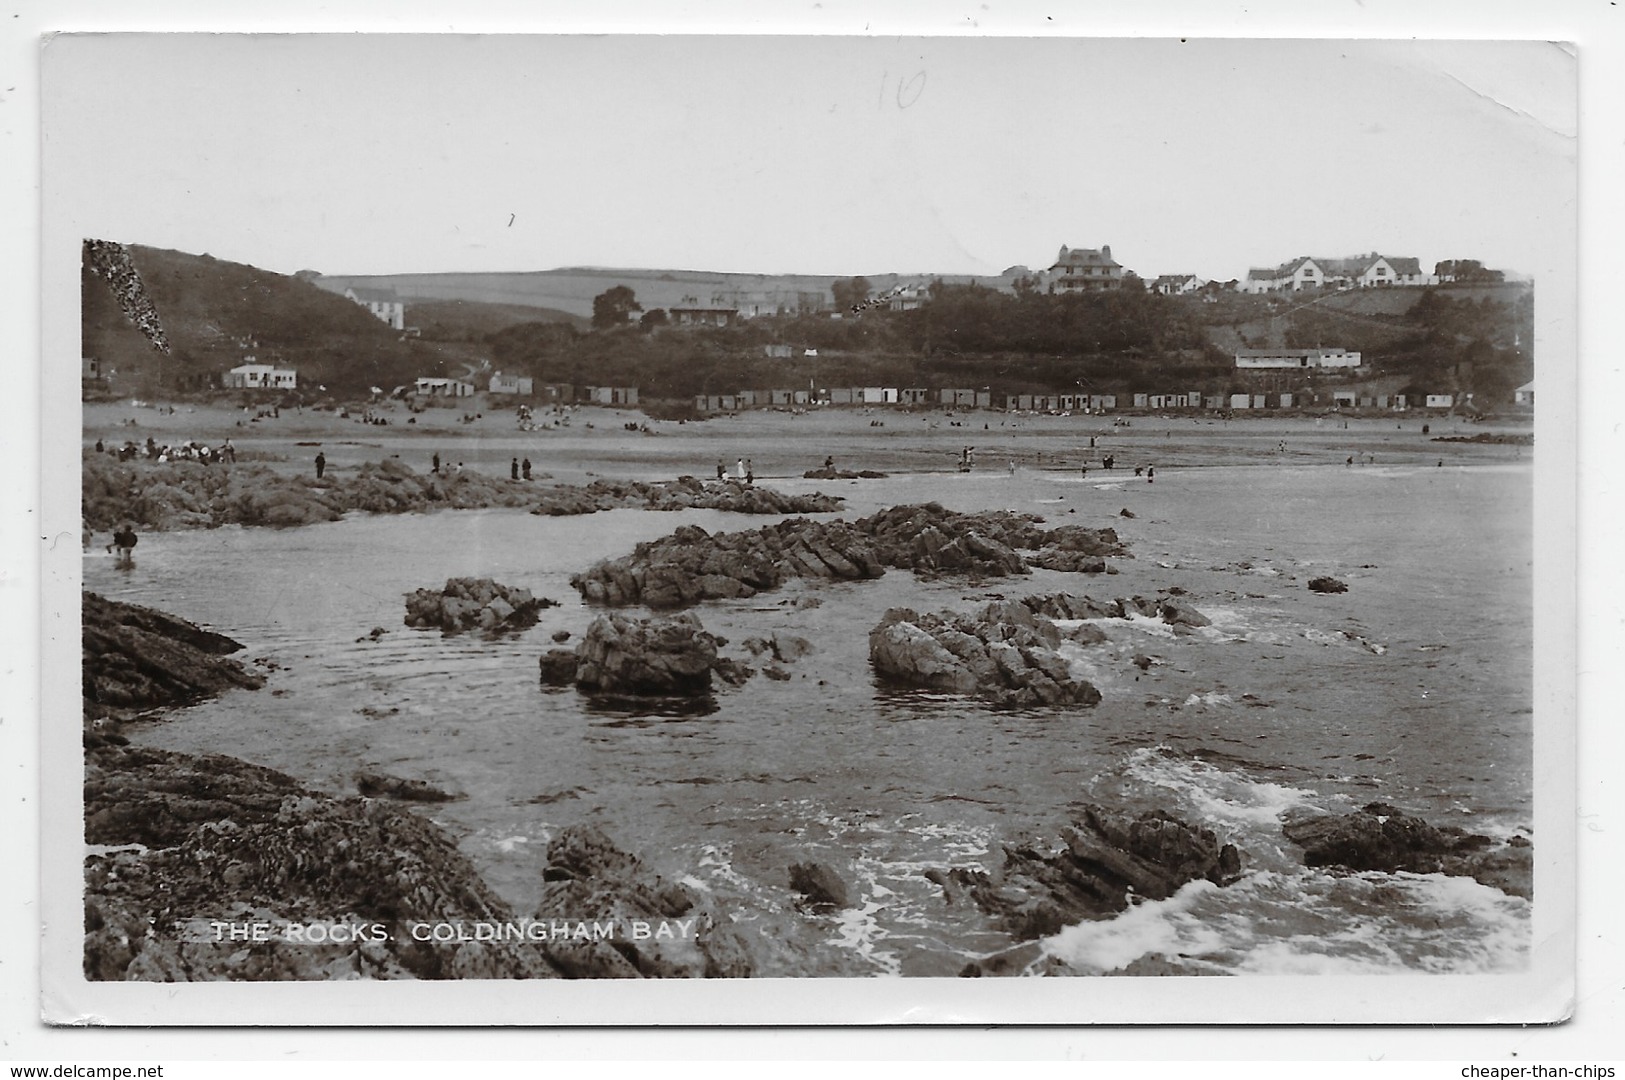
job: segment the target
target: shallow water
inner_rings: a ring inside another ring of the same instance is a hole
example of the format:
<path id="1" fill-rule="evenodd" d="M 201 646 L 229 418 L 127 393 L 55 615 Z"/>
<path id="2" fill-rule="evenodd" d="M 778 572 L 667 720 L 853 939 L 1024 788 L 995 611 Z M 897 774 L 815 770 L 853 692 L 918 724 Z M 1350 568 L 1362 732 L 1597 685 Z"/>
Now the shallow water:
<path id="1" fill-rule="evenodd" d="M 1303 808 L 1343 811 L 1380 799 L 1435 821 L 1499 835 L 1532 831 L 1531 473 L 1525 465 L 1474 468 L 1290 467 L 1159 469 L 1155 480 L 1025 470 L 782 486 L 846 495 L 852 517 L 886 505 L 935 499 L 957 509 L 1009 508 L 1043 513 L 1052 524 L 1113 525 L 1134 553 L 1113 577 L 1051 573 L 984 583 L 922 582 L 895 570 L 876 582 L 804 585 L 696 610 L 706 628 L 736 643 L 783 628 L 815 644 L 784 683 L 756 677 L 701 715 L 637 715 L 592 707 L 572 691 L 541 690 L 535 661 L 557 629 L 578 637 L 592 617 L 568 586 L 568 574 L 688 523 L 712 530 L 756 529 L 766 520 L 707 511 L 551 518 L 504 510 L 358 518 L 290 531 L 243 530 L 147 535 L 130 571 L 88 556 L 86 587 L 206 623 L 247 643 L 246 655 L 278 664 L 263 691 L 234 693 L 131 731 L 135 741 L 190 751 L 223 752 L 283 770 L 320 789 L 349 793 L 361 768 L 425 779 L 469 797 L 427 809 L 521 913 L 534 911 L 546 841 L 560 826 L 588 820 L 767 937 L 762 974 L 944 975 L 1009 944 L 920 875 L 929 867 L 997 865 L 999 841 L 1028 830 L 1051 836 L 1077 802 L 1164 809 L 1206 823 L 1241 849 L 1248 876 L 1225 890 L 1194 883 L 1173 898 L 1066 931 L 1046 945 L 1080 972 L 1112 970 L 1146 953 L 1185 954 L 1195 965 L 1226 972 L 1502 971 L 1526 963 L 1530 904 L 1468 880 L 1404 875 L 1332 875 L 1304 869 L 1280 831 L 1281 814 Z M 868 671 L 866 635 L 889 606 L 970 609 L 990 597 L 1064 590 L 1105 598 L 1150 593 L 1178 585 L 1214 625 L 1181 635 L 1152 620 L 1100 622 L 1112 641 L 1073 655 L 1105 694 L 1099 707 L 1013 710 L 879 686 Z M 495 641 L 404 628 L 402 594 L 461 575 L 487 575 L 563 602 L 522 636 Z M 811 858 L 831 864 L 854 889 L 855 907 L 833 917 L 797 912 L 786 868 Z M 1348 582 L 1347 594 L 1319 595 L 1304 586 L 1320 573 Z M 814 595 L 823 603 L 808 610 L 785 602 Z M 1143 673 L 1129 662 L 1138 653 L 1157 661 Z"/>

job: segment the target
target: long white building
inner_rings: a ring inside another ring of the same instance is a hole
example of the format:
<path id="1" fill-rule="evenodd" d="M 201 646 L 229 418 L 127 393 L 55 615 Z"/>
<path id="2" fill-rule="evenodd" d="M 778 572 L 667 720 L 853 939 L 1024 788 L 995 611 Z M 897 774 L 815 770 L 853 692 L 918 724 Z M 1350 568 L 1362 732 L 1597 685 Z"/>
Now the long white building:
<path id="1" fill-rule="evenodd" d="M 1353 368 L 1361 365 L 1361 354 L 1340 348 L 1313 348 L 1309 349 L 1280 349 L 1238 350 L 1234 356 L 1237 369 L 1262 369 L 1267 370 L 1300 369 Z"/>

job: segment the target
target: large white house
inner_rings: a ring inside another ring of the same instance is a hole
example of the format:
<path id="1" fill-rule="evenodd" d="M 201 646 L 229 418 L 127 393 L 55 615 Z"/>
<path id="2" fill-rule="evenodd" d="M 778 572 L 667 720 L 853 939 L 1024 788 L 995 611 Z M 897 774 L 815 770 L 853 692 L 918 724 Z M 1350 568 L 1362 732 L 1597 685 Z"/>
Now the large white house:
<path id="1" fill-rule="evenodd" d="M 404 304 L 392 289 L 379 289 L 360 287 L 348 287 L 344 293 L 345 297 L 366 308 L 377 318 L 397 330 L 404 330 Z"/>
<path id="2" fill-rule="evenodd" d="M 224 385 L 228 388 L 251 389 L 295 389 L 297 385 L 297 370 L 277 368 L 272 365 L 248 362 L 231 369 L 224 376 Z"/>
<path id="3" fill-rule="evenodd" d="M 1361 366 L 1361 354 L 1340 348 L 1312 348 L 1308 349 L 1280 349 L 1238 350 L 1235 355 L 1236 369 L 1302 369 L 1351 368 Z"/>
<path id="4" fill-rule="evenodd" d="M 1434 276 L 1423 271 L 1417 258 L 1388 256 L 1372 253 L 1348 258 L 1301 257 L 1273 268 L 1252 268 L 1239 286 L 1241 291 L 1253 294 L 1324 287 L 1345 288 L 1367 288 L 1391 286 L 1424 286 L 1438 283 Z"/>

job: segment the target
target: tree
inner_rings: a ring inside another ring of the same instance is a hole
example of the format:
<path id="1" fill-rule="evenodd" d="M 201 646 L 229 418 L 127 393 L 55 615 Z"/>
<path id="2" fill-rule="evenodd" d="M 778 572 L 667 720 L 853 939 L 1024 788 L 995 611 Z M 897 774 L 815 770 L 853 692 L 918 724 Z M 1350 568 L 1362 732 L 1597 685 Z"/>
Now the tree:
<path id="1" fill-rule="evenodd" d="M 617 285 L 596 296 L 593 302 L 592 326 L 596 329 L 610 328 L 625 325 L 632 313 L 643 310 L 631 288 L 623 285 Z"/>
<path id="2" fill-rule="evenodd" d="M 662 308 L 656 308 L 645 312 L 640 320 L 640 327 L 646 331 L 668 324 L 669 318 L 668 312 Z"/>
<path id="3" fill-rule="evenodd" d="M 832 283 L 832 291 L 836 310 L 850 310 L 860 307 L 870 297 L 871 283 L 860 275 L 847 280 L 838 279 Z"/>

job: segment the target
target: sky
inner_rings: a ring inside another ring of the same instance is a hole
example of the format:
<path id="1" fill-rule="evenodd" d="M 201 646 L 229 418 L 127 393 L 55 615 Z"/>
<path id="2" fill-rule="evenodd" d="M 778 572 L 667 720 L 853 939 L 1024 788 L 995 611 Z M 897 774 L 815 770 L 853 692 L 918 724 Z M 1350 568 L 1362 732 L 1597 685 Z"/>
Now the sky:
<path id="1" fill-rule="evenodd" d="M 189 35 L 58 36 L 43 51 L 44 198 L 84 235 L 213 255 L 286 273 L 308 268 L 331 274 L 532 270 L 578 265 L 821 274 L 995 274 L 1010 266 L 1048 267 L 1061 246 L 1101 247 L 1142 277 L 1181 272 L 1225 280 L 1301 255 L 1344 256 L 1373 251 L 1422 259 L 1471 258 L 1525 275 L 1551 267 L 1553 237 L 1574 238 L 1577 63 L 1571 48 L 1543 42 L 1491 42 L 618 35 Z"/>

